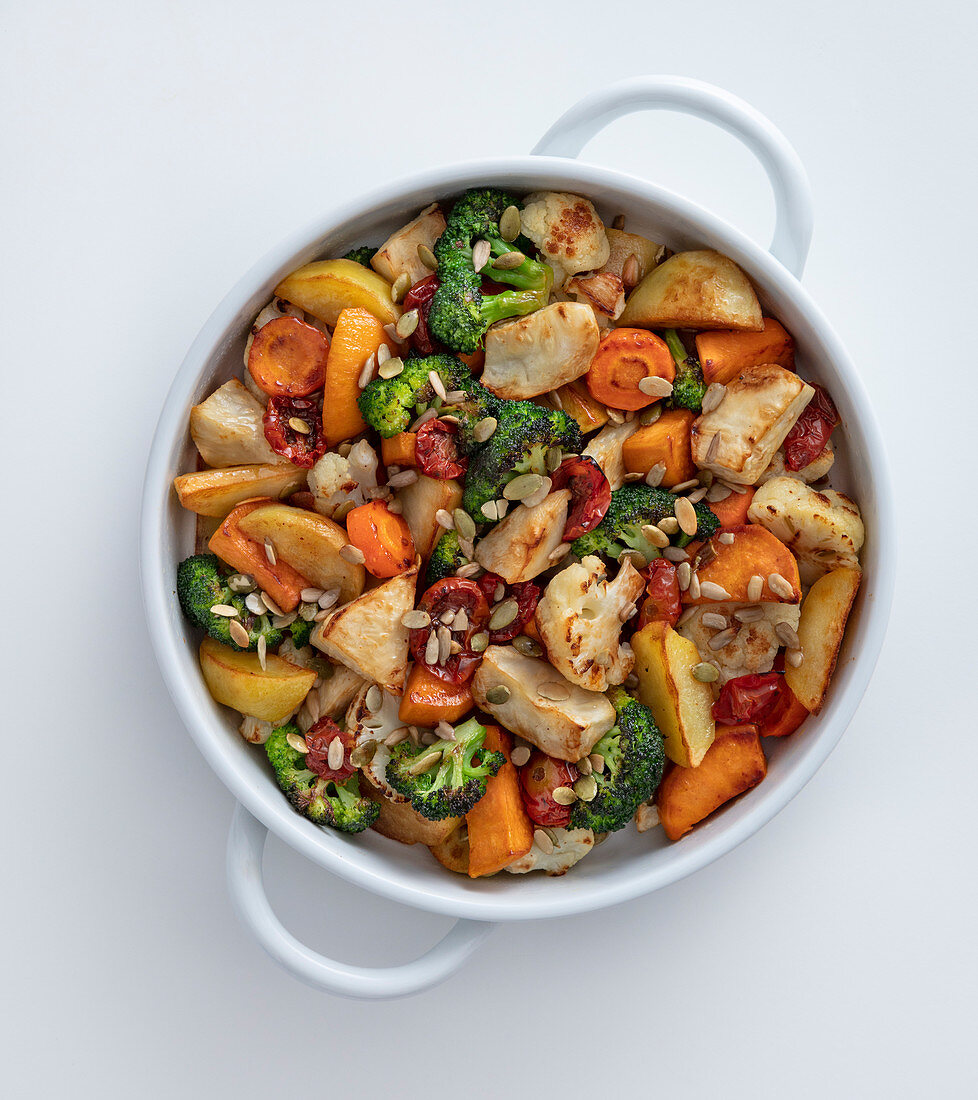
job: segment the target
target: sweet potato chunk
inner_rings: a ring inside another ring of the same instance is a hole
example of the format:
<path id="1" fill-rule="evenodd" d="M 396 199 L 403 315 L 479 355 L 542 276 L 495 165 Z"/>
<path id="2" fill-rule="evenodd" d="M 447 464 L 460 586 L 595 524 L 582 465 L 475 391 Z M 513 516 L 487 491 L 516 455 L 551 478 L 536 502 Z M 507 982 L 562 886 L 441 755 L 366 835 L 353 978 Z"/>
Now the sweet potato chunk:
<path id="1" fill-rule="evenodd" d="M 504 752 L 506 762 L 495 776 L 488 779 L 486 795 L 466 815 L 469 838 L 469 876 L 475 878 L 493 874 L 530 852 L 533 842 L 533 825 L 525 810 L 521 795 L 517 770 L 509 759 L 512 748 L 512 737 L 508 732 L 495 725 L 488 725 L 486 729 L 485 750 Z"/>
<path id="2" fill-rule="evenodd" d="M 652 424 L 637 429 L 622 443 L 622 457 L 627 471 L 647 474 L 657 463 L 664 463 L 666 470 L 661 482 L 662 487 L 669 489 L 696 476 L 697 471 L 692 459 L 690 430 L 695 417 L 695 413 L 685 409 L 675 409 L 664 413 Z"/>
<path id="3" fill-rule="evenodd" d="M 729 593 L 729 600 L 740 602 L 784 602 L 797 604 L 802 599 L 798 565 L 790 550 L 767 529 L 756 524 L 746 524 L 726 530 L 735 537 L 733 543 L 725 544 L 713 539 L 713 548 L 717 556 L 697 571 L 698 581 L 718 584 Z M 771 590 L 769 578 L 777 573 L 790 584 L 792 591 L 791 598 Z M 751 578 L 756 575 L 764 578 L 760 595 L 754 599 L 748 593 Z M 683 603 L 692 605 L 716 602 L 702 595 L 693 599 L 687 590 L 683 595 Z"/>
<path id="4" fill-rule="evenodd" d="M 730 726 L 717 736 L 697 768 L 675 767 L 668 772 L 657 791 L 656 800 L 660 819 L 669 840 L 678 840 L 697 824 L 727 802 L 758 784 L 766 775 L 766 762 L 756 725 Z"/>
<path id="5" fill-rule="evenodd" d="M 794 369 L 794 340 L 780 323 L 772 318 L 764 317 L 762 332 L 742 332 L 725 330 L 701 332 L 694 338 L 705 381 L 725 384 L 734 378 L 744 368 L 773 363 L 790 370 Z"/>

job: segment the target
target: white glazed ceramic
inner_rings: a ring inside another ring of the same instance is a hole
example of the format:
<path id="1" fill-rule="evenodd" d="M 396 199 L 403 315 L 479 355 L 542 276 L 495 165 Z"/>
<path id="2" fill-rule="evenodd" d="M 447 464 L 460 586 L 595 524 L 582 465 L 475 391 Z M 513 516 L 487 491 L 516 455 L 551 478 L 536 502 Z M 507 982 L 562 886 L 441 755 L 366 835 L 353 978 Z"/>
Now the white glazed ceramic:
<path id="1" fill-rule="evenodd" d="M 149 457 L 141 517 L 141 566 L 144 601 L 159 664 L 178 711 L 206 759 L 238 800 L 228 844 L 227 880 L 237 910 L 267 952 L 297 977 L 318 988 L 354 997 L 381 998 L 405 995 L 430 987 L 456 971 L 497 922 L 564 916 L 618 904 L 674 882 L 725 854 L 771 819 L 808 781 L 838 742 L 866 688 L 884 638 L 895 572 L 893 506 L 883 445 L 860 376 L 830 326 L 798 281 L 811 239 L 811 206 L 808 182 L 797 156 L 780 133 L 750 106 L 717 88 L 680 77 L 650 77 L 628 80 L 584 99 L 556 123 L 530 156 L 498 158 L 441 167 L 388 185 L 365 198 L 339 206 L 262 259 L 219 305 L 193 344 L 166 400 Z M 566 877 L 507 875 L 474 882 L 443 870 L 422 846 L 406 847 L 371 832 L 354 837 L 318 828 L 295 813 L 281 795 L 259 750 L 240 739 L 231 713 L 212 702 L 197 668 L 196 639 L 181 616 L 175 596 L 175 566 L 192 548 L 193 521 L 176 503 L 171 478 L 193 465 L 187 427 L 189 409 L 223 380 L 240 374 L 245 332 L 281 277 L 304 263 L 365 242 L 377 242 L 427 203 L 481 184 L 500 185 L 520 193 L 547 187 L 587 194 L 606 217 L 623 212 L 630 230 L 664 241 L 675 249 L 712 247 L 732 257 L 750 275 L 764 306 L 795 335 L 801 373 L 828 386 L 844 421 L 833 483 L 851 492 L 862 508 L 868 534 L 863 556 L 865 578 L 825 709 L 797 735 L 770 746 L 768 778 L 673 846 L 657 830 L 640 836 L 631 828 L 611 837 Z M 598 130 L 624 113 L 659 108 L 681 111 L 712 121 L 740 138 L 758 157 L 771 179 L 777 207 L 776 233 L 769 253 L 711 213 L 649 182 L 572 159 Z M 399 902 L 460 918 L 448 935 L 422 958 L 401 967 L 373 969 L 342 964 L 311 951 L 288 934 L 272 912 L 263 889 L 261 860 L 267 829 L 332 874 Z"/>

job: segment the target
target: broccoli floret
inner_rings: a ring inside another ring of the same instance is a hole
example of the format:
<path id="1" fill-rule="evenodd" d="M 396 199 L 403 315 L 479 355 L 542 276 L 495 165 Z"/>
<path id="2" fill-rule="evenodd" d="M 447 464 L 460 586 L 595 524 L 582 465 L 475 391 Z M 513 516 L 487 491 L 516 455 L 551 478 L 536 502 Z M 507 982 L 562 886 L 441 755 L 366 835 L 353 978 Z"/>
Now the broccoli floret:
<path id="1" fill-rule="evenodd" d="M 298 649 L 310 644 L 311 633 L 315 624 L 297 617 L 288 628 L 290 633 L 293 644 Z"/>
<path id="2" fill-rule="evenodd" d="M 663 335 L 676 364 L 676 371 L 670 403 L 675 407 L 685 408 L 697 413 L 701 411 L 703 398 L 707 388 L 704 381 L 702 369 L 697 357 L 689 353 L 675 329 L 667 329 Z"/>
<path id="3" fill-rule="evenodd" d="M 480 346 L 489 325 L 505 318 L 527 314 L 547 304 L 553 279 L 550 267 L 529 257 L 522 246 L 531 247 L 528 241 L 505 242 L 499 235 L 499 219 L 509 205 L 518 205 L 513 197 L 496 189 L 469 190 L 456 201 L 445 230 L 435 246 L 439 286 L 432 299 L 428 322 L 431 333 L 446 346 L 456 351 L 473 352 Z M 490 242 L 490 260 L 480 273 L 474 270 L 472 251 L 475 242 L 481 239 Z M 524 250 L 525 260 L 515 268 L 501 269 L 494 264 L 499 255 Z M 483 277 L 514 288 L 494 294 L 483 293 L 481 287 Z"/>
<path id="4" fill-rule="evenodd" d="M 410 741 L 404 741 L 393 748 L 386 769 L 387 780 L 396 791 L 410 799 L 412 807 L 425 818 L 436 820 L 465 815 L 485 795 L 488 777 L 495 775 L 506 760 L 501 752 L 483 751 L 486 729 L 474 717 L 456 728 L 454 740 L 440 740 L 431 745 L 414 746 Z M 413 771 L 422 760 L 431 760 L 427 770 Z M 475 755 L 479 755 L 479 763 L 474 762 Z"/>
<path id="5" fill-rule="evenodd" d="M 559 447 L 567 453 L 579 453 L 584 443 L 578 423 L 563 411 L 542 407 L 528 401 L 506 401 L 500 403 L 497 413 L 497 428 L 486 444 L 480 448 L 470 462 L 465 479 L 463 506 L 478 522 L 485 522 L 486 517 L 481 512 L 482 505 L 502 496 L 504 486 L 519 474 L 530 472 L 546 474 L 545 456 L 550 447 Z"/>
<path id="6" fill-rule="evenodd" d="M 429 377 L 430 372 L 434 371 L 439 374 L 447 391 L 457 390 L 466 391 L 474 385 L 469 369 L 462 361 L 451 355 L 439 354 L 406 359 L 402 372 L 391 378 L 375 378 L 365 387 L 358 400 L 360 411 L 367 423 L 378 431 L 383 438 L 389 438 L 407 430 L 413 420 L 438 400 Z"/>
<path id="7" fill-rule="evenodd" d="M 267 649 L 272 649 L 282 641 L 282 631 L 272 626 L 268 615 L 256 616 L 246 608 L 244 595 L 233 592 L 222 577 L 218 558 L 211 554 L 192 555 L 179 564 L 177 574 L 177 593 L 180 606 L 187 617 L 214 639 L 237 650 L 256 649 L 260 637 L 264 637 Z M 237 645 L 230 633 L 230 618 L 212 613 L 210 609 L 216 605 L 232 606 L 238 612 L 237 619 L 248 632 L 249 642 L 247 647 Z"/>
<path id="8" fill-rule="evenodd" d="M 589 828 L 596 832 L 611 832 L 625 827 L 632 819 L 640 804 L 652 798 L 661 780 L 665 762 L 664 741 L 650 710 L 621 688 L 615 688 L 607 694 L 617 713 L 617 724 L 598 741 L 591 751 L 604 757 L 604 771 L 592 773 L 597 785 L 597 794 L 590 802 L 578 801 L 572 810 L 571 825 L 575 828 Z"/>
<path id="9" fill-rule="evenodd" d="M 342 257 L 364 265 L 370 267 L 370 262 L 377 250 L 370 246 L 363 246 L 352 249 Z"/>
<path id="10" fill-rule="evenodd" d="M 469 560 L 461 551 L 458 534 L 454 529 L 443 533 L 436 544 L 429 559 L 424 583 L 426 589 L 439 580 L 455 575 L 457 569 L 467 564 Z"/>
<path id="11" fill-rule="evenodd" d="M 592 553 L 616 559 L 627 548 L 635 549 L 649 561 L 660 556 L 660 551 L 646 539 L 641 530 L 644 525 L 655 525 L 668 516 L 674 516 L 676 496 L 664 489 L 651 487 L 643 483 L 631 483 L 613 491 L 610 507 L 598 527 L 575 540 L 570 548 L 579 558 Z M 696 535 L 691 537 L 680 531 L 672 540 L 681 547 L 696 539 L 710 538 L 720 527 L 719 518 L 701 501 L 693 505 L 698 520 Z"/>
<path id="12" fill-rule="evenodd" d="M 289 733 L 302 737 L 299 728 L 292 723 L 273 730 L 265 744 L 266 754 L 275 772 L 279 786 L 295 809 L 318 825 L 330 827 L 346 833 L 357 833 L 366 829 L 377 819 L 380 809 L 379 804 L 360 795 L 357 772 L 342 784 L 323 779 L 304 767 L 304 757 L 287 742 Z"/>

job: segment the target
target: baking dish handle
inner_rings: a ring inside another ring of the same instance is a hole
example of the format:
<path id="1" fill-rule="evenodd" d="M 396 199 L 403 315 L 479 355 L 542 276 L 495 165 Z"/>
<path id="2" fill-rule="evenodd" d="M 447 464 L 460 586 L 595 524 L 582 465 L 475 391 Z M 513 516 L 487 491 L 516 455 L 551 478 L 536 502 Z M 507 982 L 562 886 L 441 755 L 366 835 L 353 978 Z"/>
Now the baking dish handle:
<path id="1" fill-rule="evenodd" d="M 300 942 L 285 929 L 270 906 L 263 884 L 262 857 L 269 830 L 239 803 L 235 809 L 229 835 L 227 853 L 227 873 L 230 896 L 238 915 L 270 956 L 294 976 L 314 988 L 347 997 L 365 999 L 390 999 L 414 994 L 435 986 L 455 973 L 481 944 L 495 927 L 492 923 L 460 919 L 440 942 L 419 958 L 406 964 L 385 968 L 359 967 L 334 960 L 317 953 Z"/>
<path id="2" fill-rule="evenodd" d="M 585 97 L 563 114 L 531 151 L 535 155 L 575 157 L 600 130 L 623 115 L 643 110 L 666 109 L 692 115 L 714 123 L 735 136 L 754 153 L 766 172 L 773 188 L 776 210 L 775 232 L 769 251 L 795 276 L 801 277 L 811 241 L 813 221 L 811 186 L 800 158 L 784 136 L 765 116 L 736 96 L 707 83 L 679 76 L 647 76 L 626 79 Z"/>

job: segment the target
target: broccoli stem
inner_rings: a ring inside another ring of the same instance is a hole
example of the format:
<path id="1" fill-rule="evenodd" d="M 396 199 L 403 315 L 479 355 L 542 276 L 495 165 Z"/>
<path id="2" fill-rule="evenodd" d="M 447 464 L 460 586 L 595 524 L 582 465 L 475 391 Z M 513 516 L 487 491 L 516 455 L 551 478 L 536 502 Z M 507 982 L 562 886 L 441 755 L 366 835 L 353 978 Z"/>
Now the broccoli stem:
<path id="1" fill-rule="evenodd" d="M 682 340 L 675 329 L 668 329 L 664 331 L 664 339 L 674 359 L 677 368 L 685 368 L 689 354 Z"/>

